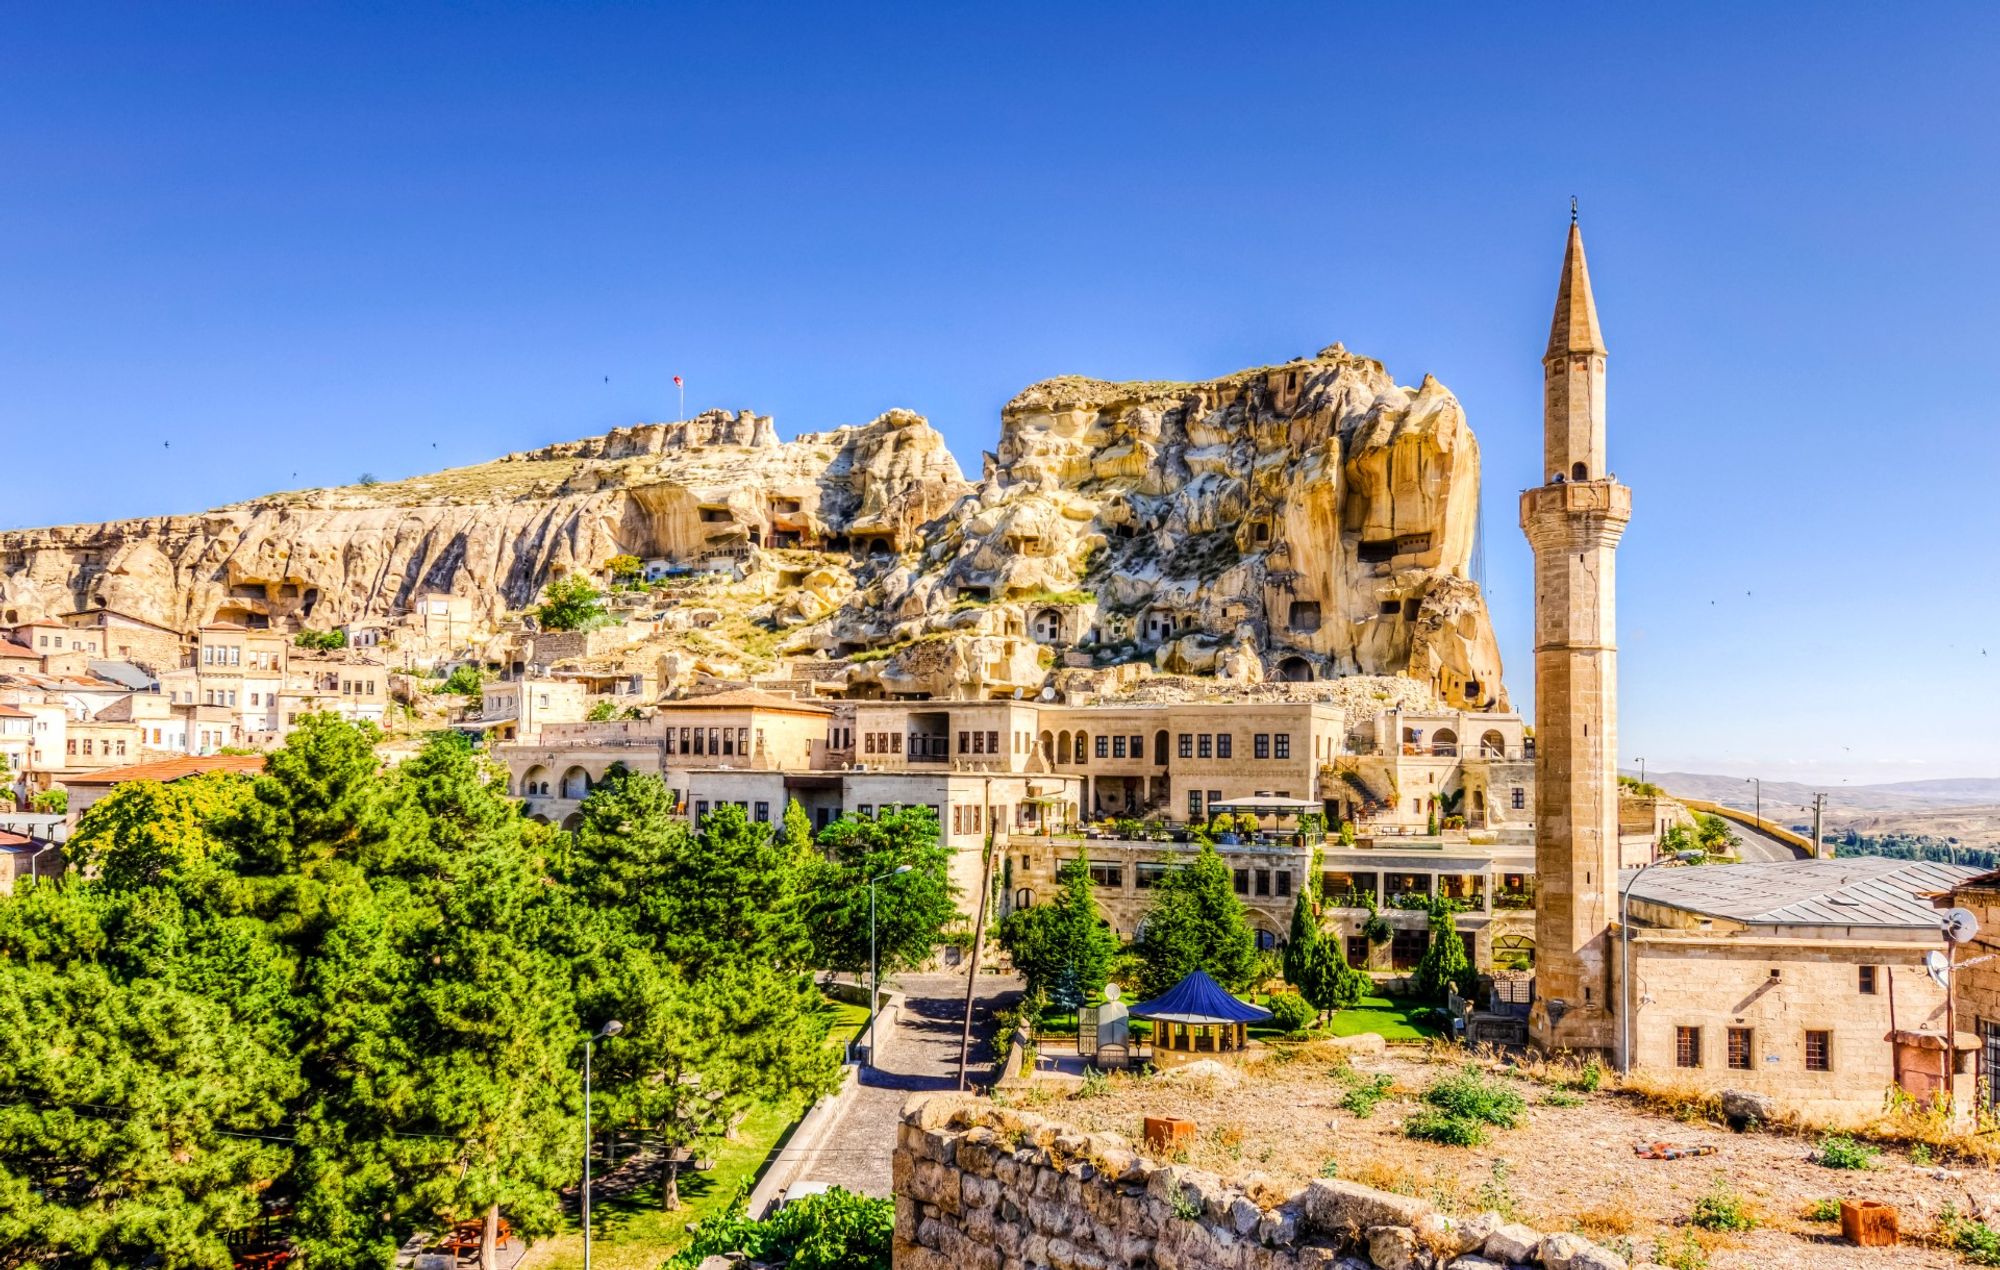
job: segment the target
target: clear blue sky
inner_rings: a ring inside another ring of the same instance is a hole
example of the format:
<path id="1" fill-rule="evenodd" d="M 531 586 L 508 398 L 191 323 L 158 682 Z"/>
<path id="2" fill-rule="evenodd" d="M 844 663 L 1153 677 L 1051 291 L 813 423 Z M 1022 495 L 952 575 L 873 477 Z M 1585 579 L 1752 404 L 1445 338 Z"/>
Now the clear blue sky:
<path id="1" fill-rule="evenodd" d="M 1366 6 L 855 6 L 7 4 L 0 12 L 0 426 L 8 464 L 0 525 L 28 525 L 194 510 L 270 490 L 416 472 L 674 413 L 669 375 L 687 376 L 689 407 L 753 407 L 790 435 L 908 406 L 929 415 L 974 473 L 1011 393 L 1053 373 L 1194 379 L 1346 342 L 1411 383 L 1434 372 L 1464 400 L 1485 452 L 1488 580 L 1516 702 L 1529 707 L 1528 560 L 1513 495 L 1538 477 L 1539 370 L 1570 194 L 1579 194 L 1610 359 L 1612 463 L 1638 500 L 1621 561 L 1624 754 L 1668 767 L 1857 779 L 1998 772 L 2000 381 L 2000 10 L 1990 5 Z"/>

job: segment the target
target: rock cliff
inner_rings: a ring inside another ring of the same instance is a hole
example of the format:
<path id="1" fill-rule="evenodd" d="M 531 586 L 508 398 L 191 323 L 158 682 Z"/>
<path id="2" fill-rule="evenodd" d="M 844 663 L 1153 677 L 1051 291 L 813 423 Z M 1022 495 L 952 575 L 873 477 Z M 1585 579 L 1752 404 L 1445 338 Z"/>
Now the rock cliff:
<path id="1" fill-rule="evenodd" d="M 277 494 L 201 514 L 0 533 L 0 608 L 27 616 L 104 606 L 185 630 L 209 620 L 304 622 L 320 627 L 403 612 L 415 594 L 432 591 L 467 595 L 487 619 L 530 604 L 551 577 L 596 569 L 620 552 L 690 564 L 716 557 L 742 557 L 758 544 L 839 540 L 849 533 L 881 539 L 889 552 L 915 547 L 917 528 L 949 507 L 966 486 L 942 438 L 917 415 L 897 410 L 865 424 L 779 441 L 768 417 L 714 411 L 682 423 L 646 425 L 399 482 Z"/>
<path id="2" fill-rule="evenodd" d="M 1334 346 L 1313 357 L 1197 383 L 1112 383 L 1068 376 L 1030 386 L 1004 407 L 999 445 L 968 484 L 936 431 L 910 411 L 781 443 L 768 417 L 715 410 L 681 423 L 643 425 L 400 482 L 277 494 L 203 514 L 0 533 L 0 617 L 104 606 L 184 629 L 215 619 L 319 626 L 396 615 L 427 591 L 469 596 L 487 624 L 530 604 L 551 577 L 597 570 L 616 553 L 692 566 L 725 561 L 745 574 L 734 598 L 745 620 L 779 633 L 778 653 L 848 660 L 855 695 L 986 695 L 1041 688 L 1055 670 L 1145 663 L 1171 676 L 1213 676 L 1236 684 L 1398 674 L 1427 685 L 1444 704 L 1475 709 L 1504 704 L 1499 660 L 1483 599 L 1467 571 L 1478 521 L 1479 450 L 1456 399 L 1434 379 L 1399 387 L 1379 364 Z"/>

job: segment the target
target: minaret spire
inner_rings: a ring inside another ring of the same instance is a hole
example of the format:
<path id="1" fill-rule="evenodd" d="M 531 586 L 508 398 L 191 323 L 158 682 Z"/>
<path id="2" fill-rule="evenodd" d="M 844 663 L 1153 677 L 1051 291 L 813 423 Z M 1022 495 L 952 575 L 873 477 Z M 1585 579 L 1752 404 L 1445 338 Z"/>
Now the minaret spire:
<path id="1" fill-rule="evenodd" d="M 1580 228 L 1573 203 L 1572 219 L 1545 359 L 1573 353 L 1606 353 L 1594 302 Z"/>

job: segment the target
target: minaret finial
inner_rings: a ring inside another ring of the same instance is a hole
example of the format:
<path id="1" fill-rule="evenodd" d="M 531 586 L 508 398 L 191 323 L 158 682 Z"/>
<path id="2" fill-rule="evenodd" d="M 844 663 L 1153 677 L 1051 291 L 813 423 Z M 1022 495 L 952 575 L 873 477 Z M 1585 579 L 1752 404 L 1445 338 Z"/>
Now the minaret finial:
<path id="1" fill-rule="evenodd" d="M 1570 201 L 1571 205 L 1572 225 L 1578 224 L 1578 198 L 1573 194 Z"/>

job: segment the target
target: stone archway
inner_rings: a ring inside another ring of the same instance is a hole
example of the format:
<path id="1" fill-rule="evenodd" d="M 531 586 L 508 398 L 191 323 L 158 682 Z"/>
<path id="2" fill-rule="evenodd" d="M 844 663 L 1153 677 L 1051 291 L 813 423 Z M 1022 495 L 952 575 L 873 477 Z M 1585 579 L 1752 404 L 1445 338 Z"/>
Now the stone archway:
<path id="1" fill-rule="evenodd" d="M 1273 673 L 1276 680 L 1286 682 L 1311 682 L 1315 678 L 1311 663 L 1303 656 L 1293 655 L 1281 659 L 1275 667 Z"/>
<path id="2" fill-rule="evenodd" d="M 1442 756 L 1456 756 L 1458 736 L 1453 728 L 1437 728 L 1432 735 L 1432 753 Z"/>
<path id="3" fill-rule="evenodd" d="M 561 779 L 560 797 L 570 800 L 579 801 L 587 797 L 592 786 L 592 781 L 584 767 L 573 765 L 565 771 Z"/>
<path id="4" fill-rule="evenodd" d="M 561 822 L 561 828 L 568 832 L 574 832 L 581 828 L 583 818 L 580 812 L 573 812 Z"/>
<path id="5" fill-rule="evenodd" d="M 1481 736 L 1480 745 L 1482 755 L 1490 757 L 1504 757 L 1506 747 L 1504 735 L 1497 729 L 1489 729 Z"/>
<path id="6" fill-rule="evenodd" d="M 546 767 L 538 764 L 529 768 L 520 779 L 517 796 L 526 797 L 545 796 L 550 773 Z"/>

